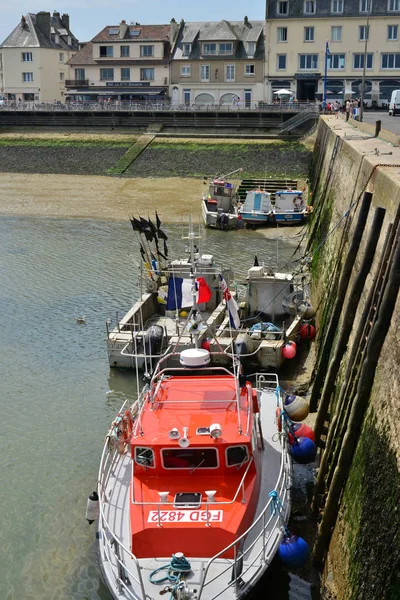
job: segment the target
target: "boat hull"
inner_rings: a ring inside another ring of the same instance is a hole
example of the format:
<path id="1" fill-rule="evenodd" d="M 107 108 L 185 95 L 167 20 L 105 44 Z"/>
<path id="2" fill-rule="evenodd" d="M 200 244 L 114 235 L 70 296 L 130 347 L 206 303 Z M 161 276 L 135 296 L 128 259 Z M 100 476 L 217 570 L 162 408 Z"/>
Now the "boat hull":
<path id="1" fill-rule="evenodd" d="M 273 219 L 279 224 L 298 224 L 304 222 L 306 219 L 306 213 L 297 213 L 293 212 L 284 213 L 274 212 Z"/>
<path id="2" fill-rule="evenodd" d="M 219 214 L 215 211 L 211 211 L 207 208 L 207 204 L 206 200 L 202 200 L 202 213 L 204 222 L 206 227 L 209 227 L 223 230 L 228 229 L 234 229 L 238 228 L 238 215 L 234 212 L 224 213 L 226 220 L 225 224 L 222 227 L 219 221 Z"/>

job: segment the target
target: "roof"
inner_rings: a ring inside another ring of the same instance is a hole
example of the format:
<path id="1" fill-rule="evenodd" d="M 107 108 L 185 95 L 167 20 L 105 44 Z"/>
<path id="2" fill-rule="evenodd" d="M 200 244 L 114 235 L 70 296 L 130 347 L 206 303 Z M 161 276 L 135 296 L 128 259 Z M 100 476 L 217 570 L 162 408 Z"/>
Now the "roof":
<path id="1" fill-rule="evenodd" d="M 170 25 L 141 25 L 137 24 L 135 25 L 129 25 L 126 30 L 125 34 L 122 38 L 117 34 L 110 35 L 108 30 L 116 30 L 120 31 L 120 25 L 108 25 L 90 41 L 96 43 L 103 42 L 118 42 L 122 40 L 126 41 L 135 42 L 164 41 L 169 41 L 170 37 Z M 131 36 L 130 31 L 140 31 L 139 35 Z"/>
<path id="2" fill-rule="evenodd" d="M 51 35 L 48 39 L 36 25 L 36 14 L 29 13 L 24 17 L 25 21 L 21 20 L 11 33 L 0 46 L 3 48 L 11 47 L 20 48 L 32 48 L 36 47 L 54 49 L 78 49 L 78 42 L 74 35 L 70 31 L 66 29 L 59 16 L 50 15 L 50 21 Z M 55 38 L 56 33 L 60 36 L 57 44 Z M 68 44 L 68 36 L 71 36 L 71 44 Z"/>
<path id="3" fill-rule="evenodd" d="M 258 42 L 255 55 L 250 57 L 256 59 L 263 59 L 264 55 L 264 46 L 262 33 L 264 25 L 264 21 L 249 21 L 246 23 L 242 21 L 229 21 L 224 20 L 217 22 L 191 22 L 185 23 L 183 28 L 178 37 L 173 59 L 198 59 L 202 56 L 201 51 L 200 43 L 209 42 L 231 42 L 235 44 L 236 52 L 231 58 L 242 59 L 249 58 L 245 44 L 249 42 Z M 183 56 L 183 44 L 191 43 L 192 45 L 190 56 Z M 221 55 L 207 55 L 207 60 L 221 59 Z M 226 54 L 224 58 L 229 58 Z"/>

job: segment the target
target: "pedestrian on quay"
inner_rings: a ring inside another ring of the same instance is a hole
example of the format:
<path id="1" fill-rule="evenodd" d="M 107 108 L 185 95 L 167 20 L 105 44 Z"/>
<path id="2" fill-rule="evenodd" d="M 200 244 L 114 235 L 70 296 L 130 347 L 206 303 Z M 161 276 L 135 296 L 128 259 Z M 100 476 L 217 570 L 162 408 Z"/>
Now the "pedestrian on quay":
<path id="1" fill-rule="evenodd" d="M 348 100 L 347 99 L 345 107 L 346 117 L 346 121 L 348 121 L 350 116 L 350 109 L 351 111 L 350 101 Z"/>

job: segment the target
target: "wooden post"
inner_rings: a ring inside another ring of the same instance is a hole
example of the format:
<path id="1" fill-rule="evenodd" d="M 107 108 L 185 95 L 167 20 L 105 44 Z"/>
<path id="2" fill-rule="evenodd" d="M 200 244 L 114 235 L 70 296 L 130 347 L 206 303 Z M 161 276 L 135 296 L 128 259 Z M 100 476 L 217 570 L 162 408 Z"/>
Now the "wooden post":
<path id="1" fill-rule="evenodd" d="M 363 259 L 357 276 L 350 291 L 345 314 L 340 327 L 340 330 L 333 357 L 330 362 L 328 372 L 325 379 L 323 390 L 321 395 L 315 427 L 315 432 L 316 444 L 319 445 L 320 439 L 323 432 L 323 428 L 336 378 L 342 358 L 346 350 L 352 327 L 366 278 L 371 268 L 380 234 L 386 210 L 382 208 L 377 208 L 375 212 L 371 230 L 367 243 Z"/>
<path id="2" fill-rule="evenodd" d="M 322 562 L 328 549 L 331 533 L 335 525 L 339 508 L 340 498 L 348 476 L 361 430 L 365 413 L 367 408 L 378 362 L 382 347 L 389 329 L 400 286 L 400 248 L 399 237 L 396 238 L 397 245 L 387 284 L 384 291 L 382 302 L 377 319 L 369 339 L 365 359 L 362 367 L 356 395 L 352 406 L 348 428 L 344 438 L 343 444 L 328 496 L 322 520 L 319 527 L 314 549 L 314 561 L 318 563 Z"/>
<path id="3" fill-rule="evenodd" d="M 314 382 L 310 402 L 310 410 L 314 412 L 317 408 L 320 391 L 322 387 L 328 362 L 336 331 L 339 318 L 342 310 L 343 304 L 352 270 L 362 237 L 373 195 L 369 192 L 365 192 L 362 202 L 357 222 L 354 231 L 351 244 L 342 272 L 341 278 L 339 284 L 336 300 L 329 326 L 321 351 L 321 357 L 319 361 L 319 367 Z"/>

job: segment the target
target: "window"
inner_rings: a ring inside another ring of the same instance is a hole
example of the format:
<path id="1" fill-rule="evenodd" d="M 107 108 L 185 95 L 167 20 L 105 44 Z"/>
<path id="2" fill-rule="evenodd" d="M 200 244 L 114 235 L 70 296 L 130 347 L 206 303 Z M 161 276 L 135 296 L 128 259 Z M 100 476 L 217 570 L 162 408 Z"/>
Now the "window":
<path id="1" fill-rule="evenodd" d="M 331 12 L 334 13 L 343 13 L 343 0 L 332 0 L 331 8 Z"/>
<path id="2" fill-rule="evenodd" d="M 65 73 L 61 72 L 60 71 L 59 76 L 60 81 L 64 81 L 64 74 Z"/>
<path id="3" fill-rule="evenodd" d="M 400 53 L 382 53 L 382 69 L 399 69 L 400 67 Z"/>
<path id="4" fill-rule="evenodd" d="M 189 77 L 191 74 L 191 69 L 190 65 L 181 65 L 181 76 L 184 77 Z"/>
<path id="5" fill-rule="evenodd" d="M 21 74 L 23 75 L 22 76 L 23 82 L 32 82 L 33 80 L 33 73 L 29 72 L 25 72 Z"/>
<path id="6" fill-rule="evenodd" d="M 287 15 L 289 11 L 289 2 L 286 0 L 279 0 L 277 4 L 277 13 L 280 15 Z"/>
<path id="7" fill-rule="evenodd" d="M 300 54 L 299 57 L 299 69 L 302 70 L 316 70 L 318 67 L 318 55 L 316 54 Z"/>
<path id="8" fill-rule="evenodd" d="M 123 57 L 129 57 L 130 55 L 130 46 L 125 45 L 120 47 L 120 56 Z"/>
<path id="9" fill-rule="evenodd" d="M 111 28 L 108 30 L 108 34 L 111 35 L 118 35 L 120 31 L 120 29 L 118 28 Z"/>
<path id="10" fill-rule="evenodd" d="M 136 464 L 146 467 L 152 468 L 155 466 L 154 453 L 151 448 L 143 447 L 135 447 L 135 460 Z"/>
<path id="11" fill-rule="evenodd" d="M 245 76 L 247 77 L 251 77 L 255 76 L 255 64 L 253 63 L 249 64 L 246 64 L 245 67 Z"/>
<path id="12" fill-rule="evenodd" d="M 134 29 L 130 29 L 129 34 L 130 37 L 139 37 L 141 32 L 141 30 Z"/>
<path id="13" fill-rule="evenodd" d="M 64 53 L 59 53 L 59 62 L 62 62 L 63 64 L 64 60 Z"/>
<path id="14" fill-rule="evenodd" d="M 354 54 L 353 57 L 353 69 L 363 69 L 364 67 L 364 54 Z M 373 53 L 368 53 L 367 56 L 366 69 L 372 69 L 373 63 Z"/>
<path id="15" fill-rule="evenodd" d="M 100 46 L 100 57 L 113 57 L 113 47 L 111 46 Z"/>
<path id="16" fill-rule="evenodd" d="M 121 81 L 130 81 L 130 68 L 121 68 Z"/>
<path id="17" fill-rule="evenodd" d="M 210 69 L 209 65 L 201 65 L 200 68 L 200 80 L 203 81 L 209 81 L 210 79 Z"/>
<path id="18" fill-rule="evenodd" d="M 203 47 L 203 53 L 209 55 L 215 55 L 216 53 L 216 44 L 214 43 L 205 43 Z"/>
<path id="19" fill-rule="evenodd" d="M 399 39 L 398 38 L 398 25 L 388 25 L 388 40 L 392 40 L 391 41 Z"/>
<path id="20" fill-rule="evenodd" d="M 249 460 L 248 450 L 246 446 L 233 446 L 226 449 L 226 462 L 228 467 L 235 466 L 239 467 L 245 463 Z"/>
<path id="21" fill-rule="evenodd" d="M 277 69 L 280 70 L 285 70 L 286 68 L 286 54 L 279 54 L 281 55 L 277 55 Z"/>
<path id="22" fill-rule="evenodd" d="M 219 46 L 219 54 L 222 55 L 228 55 L 232 54 L 233 50 L 233 46 L 232 43 L 220 43 Z"/>
<path id="23" fill-rule="evenodd" d="M 400 10 L 400 0 L 389 0 L 388 3 L 388 11 L 395 12 L 399 12 Z"/>
<path id="24" fill-rule="evenodd" d="M 184 101 L 185 105 L 190 105 L 191 99 L 191 90 L 189 89 L 184 89 L 183 91 Z"/>
<path id="25" fill-rule="evenodd" d="M 344 69 L 345 67 L 345 54 L 329 54 L 327 58 L 328 62 L 328 69 Z"/>
<path id="26" fill-rule="evenodd" d="M 277 30 L 277 41 L 280 42 L 287 42 L 288 37 L 287 36 L 287 27 L 278 27 Z"/>
<path id="27" fill-rule="evenodd" d="M 307 42 L 313 42 L 314 40 L 314 27 L 305 27 L 304 30 L 304 41 Z"/>
<path id="28" fill-rule="evenodd" d="M 256 49 L 256 42 L 247 42 L 247 53 L 249 57 L 253 57 L 255 53 Z"/>
<path id="29" fill-rule="evenodd" d="M 231 82 L 235 81 L 235 66 L 233 65 L 226 65 L 225 70 L 225 81 L 229 81 Z"/>
<path id="30" fill-rule="evenodd" d="M 154 54 L 154 46 L 152 45 L 147 45 L 145 46 L 140 46 L 140 55 L 141 57 L 150 56 L 152 57 Z"/>
<path id="31" fill-rule="evenodd" d="M 143 81 L 149 81 L 154 80 L 154 68 L 141 68 L 140 71 L 140 80 Z"/>
<path id="32" fill-rule="evenodd" d="M 84 80 L 85 78 L 85 69 L 79 68 L 77 69 L 75 69 L 75 79 L 78 80 Z"/>
<path id="33" fill-rule="evenodd" d="M 366 26 L 362 25 L 364 26 L 359 26 L 359 41 L 364 41 L 368 39 L 369 39 L 369 26 Z"/>
<path id="34" fill-rule="evenodd" d="M 25 62 L 33 62 L 33 57 L 31 52 L 25 52 L 23 53 L 22 54 L 22 61 Z"/>
<path id="35" fill-rule="evenodd" d="M 189 56 L 191 51 L 191 44 L 189 43 L 184 43 L 183 46 L 183 56 Z"/>
<path id="36" fill-rule="evenodd" d="M 363 13 L 366 13 L 370 11 L 371 9 L 371 4 L 372 0 L 360 0 L 360 7 L 359 11 Z"/>
<path id="37" fill-rule="evenodd" d="M 315 0 L 305 0 L 304 3 L 304 14 L 315 14 L 316 10 L 316 4 Z"/>
<path id="38" fill-rule="evenodd" d="M 331 29 L 331 41 L 334 42 L 340 42 L 342 39 L 342 27 L 340 26 L 332 26 Z"/>
<path id="39" fill-rule="evenodd" d="M 100 80 L 104 81 L 111 80 L 111 81 L 114 80 L 114 69 L 112 68 L 101 68 L 100 71 Z"/>
<path id="40" fill-rule="evenodd" d="M 191 469 L 217 468 L 218 466 L 217 450 L 214 448 L 176 448 L 171 449 L 163 449 L 162 454 L 163 466 L 167 469 Z"/>

